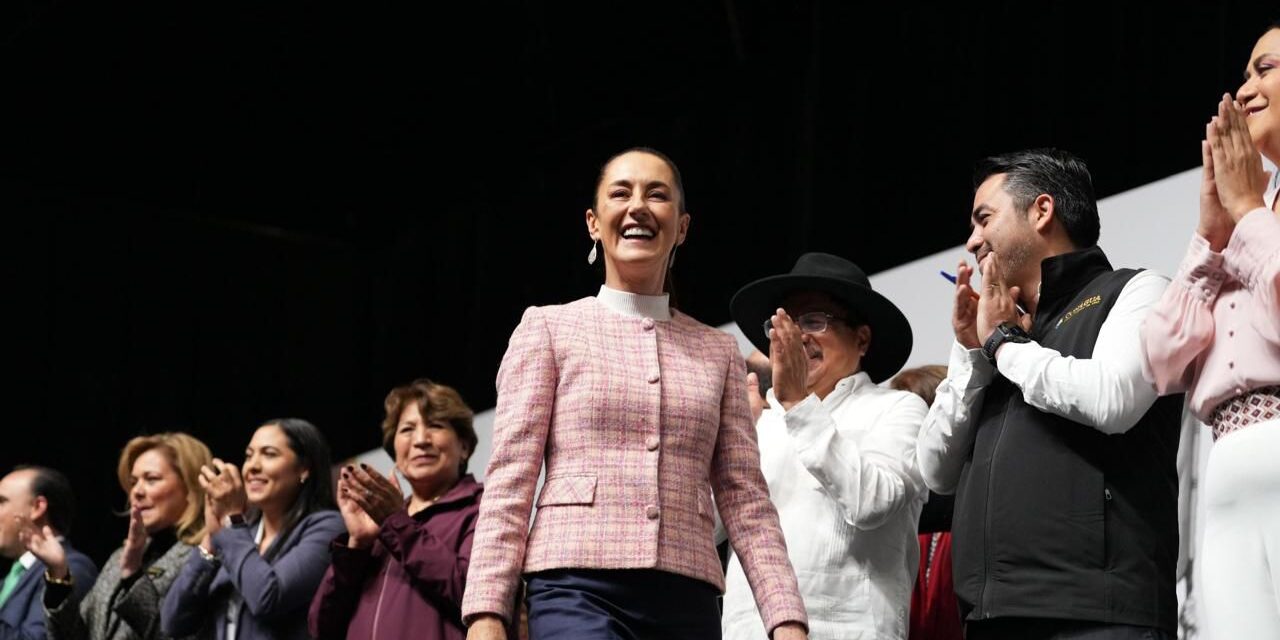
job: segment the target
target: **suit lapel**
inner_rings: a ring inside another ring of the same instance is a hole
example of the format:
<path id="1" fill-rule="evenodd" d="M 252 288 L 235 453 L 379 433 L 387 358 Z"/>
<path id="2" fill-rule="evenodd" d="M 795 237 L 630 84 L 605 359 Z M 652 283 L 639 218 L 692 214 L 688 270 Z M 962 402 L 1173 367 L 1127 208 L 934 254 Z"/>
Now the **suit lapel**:
<path id="1" fill-rule="evenodd" d="M 6 614 L 11 610 L 14 603 L 22 603 L 20 616 L 24 615 L 30 598 L 29 591 L 38 587 L 35 581 L 43 579 L 44 566 L 38 559 L 32 566 L 25 570 L 0 612 Z"/>

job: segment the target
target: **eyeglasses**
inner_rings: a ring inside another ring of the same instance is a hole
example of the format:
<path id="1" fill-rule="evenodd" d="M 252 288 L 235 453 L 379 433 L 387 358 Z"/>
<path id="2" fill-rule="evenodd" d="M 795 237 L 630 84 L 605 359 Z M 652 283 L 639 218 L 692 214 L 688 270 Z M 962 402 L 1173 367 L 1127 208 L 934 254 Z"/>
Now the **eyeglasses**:
<path id="1" fill-rule="evenodd" d="M 826 331 L 831 321 L 835 321 L 846 322 L 844 318 L 836 317 L 828 313 L 817 311 L 804 313 L 794 319 L 803 334 L 820 334 Z M 773 328 L 771 320 L 765 320 L 763 324 L 764 332 L 767 338 L 771 329 Z"/>

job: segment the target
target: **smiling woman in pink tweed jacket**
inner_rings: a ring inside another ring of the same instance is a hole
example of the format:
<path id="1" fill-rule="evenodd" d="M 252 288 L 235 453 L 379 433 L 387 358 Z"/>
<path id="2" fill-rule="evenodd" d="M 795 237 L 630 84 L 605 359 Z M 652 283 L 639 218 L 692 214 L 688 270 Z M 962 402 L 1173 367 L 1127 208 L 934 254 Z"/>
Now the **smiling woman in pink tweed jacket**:
<path id="1" fill-rule="evenodd" d="M 713 541 L 714 511 L 717 507 L 751 584 L 766 627 L 776 640 L 805 637 L 806 615 L 763 475 L 747 400 L 744 363 L 731 337 L 669 308 L 663 285 L 690 223 L 677 168 L 661 153 L 641 148 L 622 153 L 604 166 L 586 222 L 592 240 L 591 263 L 603 247 L 607 279 L 598 296 L 563 305 L 529 308 L 512 336 L 498 375 L 498 402 L 493 445 L 463 606 L 471 640 L 504 637 L 502 621 L 512 618 L 520 575 L 527 578 L 531 638 L 719 638 L 716 598 L 725 584 Z M 547 473 L 532 528 L 528 527 L 536 482 L 544 460 Z"/>

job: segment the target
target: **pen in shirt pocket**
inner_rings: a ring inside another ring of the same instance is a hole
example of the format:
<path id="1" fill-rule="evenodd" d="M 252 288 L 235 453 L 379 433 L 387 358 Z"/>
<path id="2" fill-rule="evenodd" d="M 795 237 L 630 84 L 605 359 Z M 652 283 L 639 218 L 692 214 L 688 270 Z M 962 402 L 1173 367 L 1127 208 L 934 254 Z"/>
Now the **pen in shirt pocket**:
<path id="1" fill-rule="evenodd" d="M 949 273 L 944 270 L 940 270 L 940 275 L 953 284 L 957 284 L 957 277 Z M 1027 311 L 1015 300 L 1014 302 L 1015 308 L 1020 315 L 1026 315 Z M 979 294 L 971 288 L 971 294 L 974 300 L 980 299 Z"/>

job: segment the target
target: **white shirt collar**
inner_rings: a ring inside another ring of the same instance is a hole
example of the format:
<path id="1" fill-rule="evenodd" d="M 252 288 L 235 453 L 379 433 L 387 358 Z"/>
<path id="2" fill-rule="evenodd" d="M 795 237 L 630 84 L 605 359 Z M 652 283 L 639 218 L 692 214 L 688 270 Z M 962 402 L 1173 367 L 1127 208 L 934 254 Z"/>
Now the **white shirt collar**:
<path id="1" fill-rule="evenodd" d="M 18 562 L 23 566 L 24 570 L 28 570 L 36 563 L 37 559 L 29 550 L 19 557 Z"/>
<path id="2" fill-rule="evenodd" d="M 596 298 L 607 308 L 624 316 L 639 318 L 649 318 L 666 321 L 671 319 L 668 294 L 654 296 L 631 293 L 613 289 L 603 284 Z"/>

